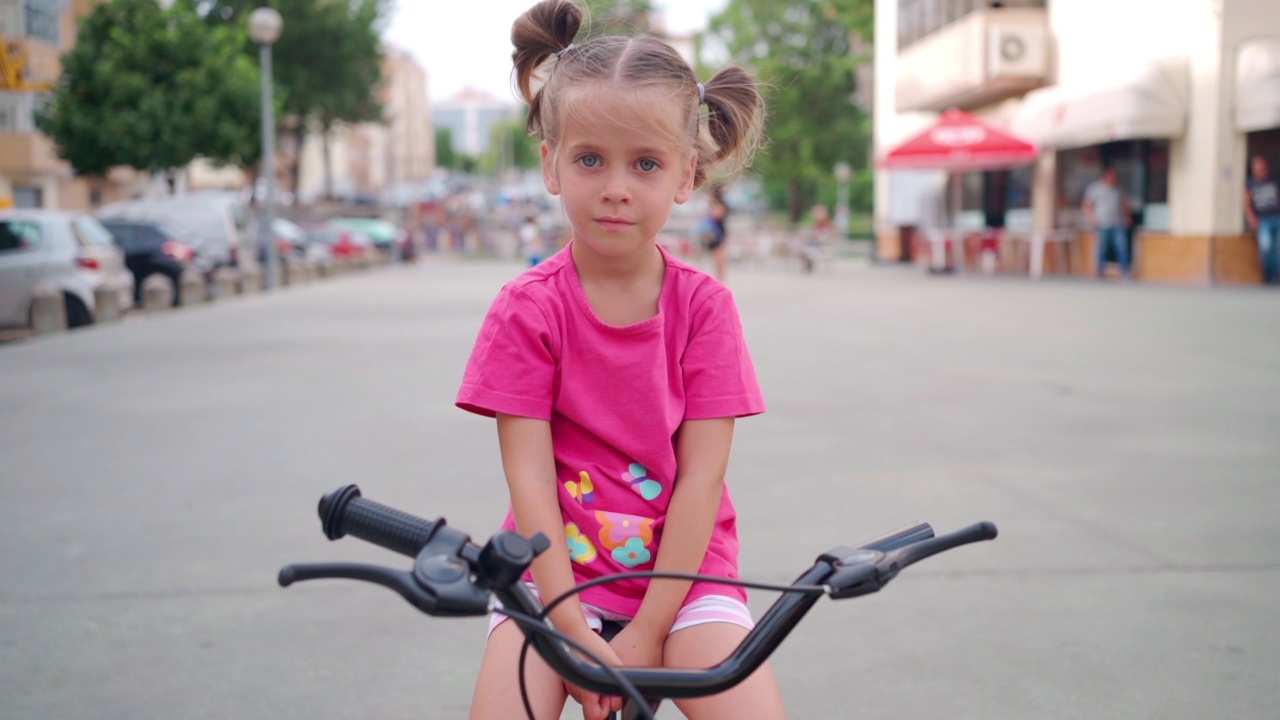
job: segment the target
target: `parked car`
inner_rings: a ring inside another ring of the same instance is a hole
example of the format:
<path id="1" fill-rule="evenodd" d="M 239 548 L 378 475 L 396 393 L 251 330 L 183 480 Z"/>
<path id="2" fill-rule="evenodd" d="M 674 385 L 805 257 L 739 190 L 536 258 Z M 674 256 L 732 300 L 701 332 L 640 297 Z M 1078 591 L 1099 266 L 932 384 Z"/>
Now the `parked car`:
<path id="1" fill-rule="evenodd" d="M 372 256 L 376 251 L 373 239 L 363 232 L 330 224 L 322 224 L 307 228 L 308 243 L 318 253 L 327 251 L 329 257 L 336 259 L 352 259 Z"/>
<path id="2" fill-rule="evenodd" d="M 385 220 L 366 218 L 337 218 L 329 221 L 332 226 L 361 232 L 370 237 L 378 250 L 388 253 L 402 254 L 408 241 L 408 232 Z"/>
<path id="3" fill-rule="evenodd" d="M 194 251 L 193 265 L 202 272 L 208 273 L 220 266 L 237 265 L 243 245 L 237 219 L 239 210 L 236 196 L 225 193 L 194 193 L 196 194 L 119 202 L 105 205 L 94 213 L 100 219 L 157 221 L 180 235 Z"/>
<path id="4" fill-rule="evenodd" d="M 306 257 L 308 242 L 307 232 L 300 226 L 286 218 L 273 218 L 273 233 L 280 251 L 294 257 L 301 258 Z"/>
<path id="5" fill-rule="evenodd" d="M 31 325 L 33 294 L 38 285 L 47 284 L 59 289 L 65 297 L 67 326 L 75 328 L 95 322 L 95 293 L 100 287 L 118 292 L 121 310 L 133 307 L 133 278 L 125 263 L 123 252 L 114 244 L 111 234 L 92 216 L 82 213 L 24 209 L 0 211 L 0 326 L 21 327 Z"/>
<path id="6" fill-rule="evenodd" d="M 180 296 L 179 289 L 182 275 L 185 269 L 192 264 L 194 253 L 189 243 L 183 241 L 172 229 L 154 221 L 133 221 L 114 219 L 108 219 L 101 222 L 112 235 L 116 243 L 124 252 L 126 265 L 134 277 L 134 304 L 141 304 L 143 283 L 152 274 L 159 273 L 170 280 L 174 290 L 172 300 L 174 306 L 178 305 Z"/>

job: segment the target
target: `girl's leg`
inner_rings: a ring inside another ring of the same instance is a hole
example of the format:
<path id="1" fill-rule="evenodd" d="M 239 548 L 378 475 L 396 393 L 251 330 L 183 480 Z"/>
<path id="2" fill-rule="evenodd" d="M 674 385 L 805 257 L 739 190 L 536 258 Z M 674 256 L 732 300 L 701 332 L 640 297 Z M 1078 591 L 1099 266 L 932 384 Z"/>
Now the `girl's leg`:
<path id="1" fill-rule="evenodd" d="M 714 266 L 714 274 L 717 280 L 724 282 L 727 274 L 727 252 L 726 243 L 722 242 L 719 246 L 712 251 Z"/>
<path id="2" fill-rule="evenodd" d="M 513 621 L 507 620 L 498 625 L 489 636 L 473 696 L 470 720 L 507 720 L 511 718 L 524 718 L 525 714 L 520 694 L 517 668 L 524 635 Z M 526 660 L 526 684 L 536 720 L 555 720 L 560 717 L 567 695 L 562 679 L 531 649 Z"/>
<path id="3" fill-rule="evenodd" d="M 1107 249 L 1110 242 L 1110 236 L 1109 229 L 1105 228 L 1099 227 L 1095 235 L 1097 247 L 1096 249 L 1097 259 L 1096 274 L 1099 279 L 1103 278 L 1105 274 L 1105 263 L 1107 255 Z"/>
<path id="4" fill-rule="evenodd" d="M 709 697 L 676 701 L 676 705 L 689 720 L 720 720 L 724 718 L 750 718 L 754 720 L 783 720 L 785 714 L 776 680 L 767 662 L 742 683 L 719 695 Z M 664 665 L 673 668 L 705 668 L 713 666 L 724 660 L 748 633 L 747 629 L 735 624 L 724 622 L 709 622 L 678 630 L 669 636 L 664 646 Z"/>

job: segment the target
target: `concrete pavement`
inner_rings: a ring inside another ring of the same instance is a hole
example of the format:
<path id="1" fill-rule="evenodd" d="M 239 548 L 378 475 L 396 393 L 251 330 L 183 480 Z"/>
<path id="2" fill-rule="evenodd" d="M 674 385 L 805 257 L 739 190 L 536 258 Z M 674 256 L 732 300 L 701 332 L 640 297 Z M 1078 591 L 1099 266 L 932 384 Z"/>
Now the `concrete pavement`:
<path id="1" fill-rule="evenodd" d="M 942 532 L 986 518 L 1001 526 L 1001 538 L 914 567 L 878 596 L 820 604 L 774 657 L 792 718 L 1280 718 L 1280 449 L 1280 294 L 1265 291 L 924 276 L 913 270 L 842 264 L 809 277 L 787 268 L 735 268 L 731 276 L 770 411 L 739 423 L 729 482 L 742 518 L 744 576 L 787 583 L 821 552 L 924 518 Z M 487 537 L 501 519 L 506 504 L 492 423 L 452 408 L 452 397 L 487 303 L 517 265 L 429 259 L 418 264 L 0 348 L 0 718 L 462 718 L 482 649 L 485 621 L 424 619 L 384 589 L 335 582 L 277 589 L 275 571 L 291 561 L 357 559 L 397 564 L 399 558 L 353 541 L 325 542 L 313 509 L 321 493 L 357 481 L 370 497 Z"/>

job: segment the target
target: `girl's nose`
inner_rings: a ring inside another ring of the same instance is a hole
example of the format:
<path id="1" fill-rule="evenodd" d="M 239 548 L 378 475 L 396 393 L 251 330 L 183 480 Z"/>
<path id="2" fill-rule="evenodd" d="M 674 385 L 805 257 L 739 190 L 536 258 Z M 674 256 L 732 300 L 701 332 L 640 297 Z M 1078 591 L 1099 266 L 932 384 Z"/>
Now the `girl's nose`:
<path id="1" fill-rule="evenodd" d="M 631 198 L 630 188 L 627 180 L 625 172 L 611 172 L 606 175 L 604 185 L 602 189 L 602 199 L 607 202 L 628 202 Z"/>

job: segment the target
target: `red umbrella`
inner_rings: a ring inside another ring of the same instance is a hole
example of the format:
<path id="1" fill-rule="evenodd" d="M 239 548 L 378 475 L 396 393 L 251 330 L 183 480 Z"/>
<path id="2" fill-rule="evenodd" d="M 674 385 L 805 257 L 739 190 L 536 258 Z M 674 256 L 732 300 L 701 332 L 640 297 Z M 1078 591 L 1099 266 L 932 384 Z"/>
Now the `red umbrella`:
<path id="1" fill-rule="evenodd" d="M 929 169 L 959 172 L 1002 169 L 1029 164 L 1039 155 L 1036 146 L 977 117 L 956 109 L 952 109 L 945 112 L 935 124 L 892 149 L 881 159 L 879 166 L 890 169 Z"/>

